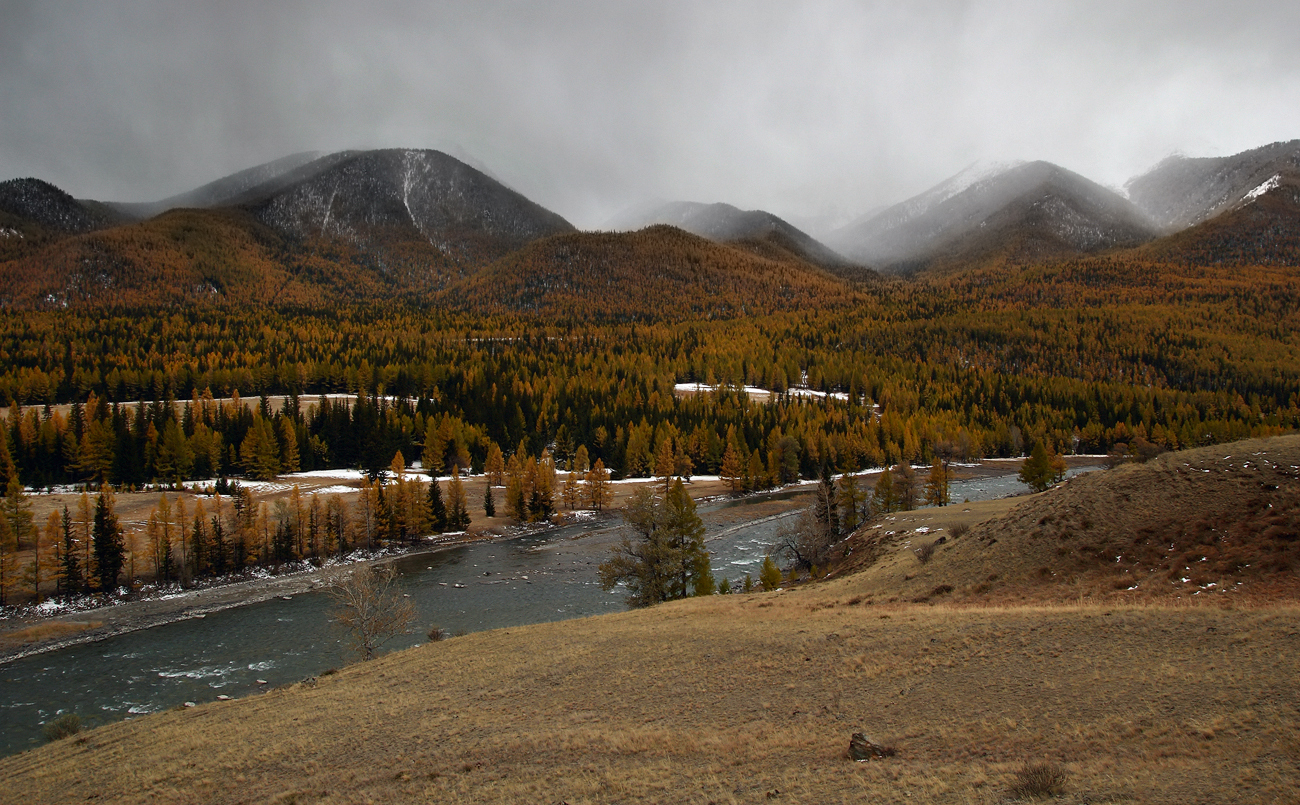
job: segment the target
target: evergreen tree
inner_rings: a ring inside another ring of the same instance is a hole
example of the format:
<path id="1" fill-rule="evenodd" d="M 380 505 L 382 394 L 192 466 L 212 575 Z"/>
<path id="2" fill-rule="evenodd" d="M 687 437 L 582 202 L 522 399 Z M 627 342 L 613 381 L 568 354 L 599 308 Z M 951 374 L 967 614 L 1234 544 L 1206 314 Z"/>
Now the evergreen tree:
<path id="1" fill-rule="evenodd" d="M 300 453 L 297 432 L 293 421 L 286 417 L 281 420 L 281 429 L 280 472 L 289 473 L 299 472 L 300 467 Z"/>
<path id="2" fill-rule="evenodd" d="M 82 590 L 85 584 L 81 571 L 81 564 L 79 560 L 80 549 L 75 540 L 71 517 L 66 505 L 61 509 L 60 524 L 62 547 L 61 551 L 62 571 L 62 590 L 65 596 L 71 596 Z"/>
<path id="3" fill-rule="evenodd" d="M 484 465 L 488 486 L 503 486 L 505 482 L 505 472 L 506 466 L 500 447 L 494 442 L 490 442 L 488 447 L 486 460 Z"/>
<path id="4" fill-rule="evenodd" d="M 565 505 L 570 511 L 578 508 L 581 502 L 581 487 L 578 479 L 578 475 L 575 471 L 570 471 L 567 476 L 563 489 L 562 496 Z"/>
<path id="5" fill-rule="evenodd" d="M 734 442 L 728 441 L 722 460 L 720 472 L 720 478 L 730 489 L 733 495 L 743 492 L 745 471 Z"/>
<path id="6" fill-rule="evenodd" d="M 873 491 L 872 502 L 872 510 L 878 514 L 882 514 L 894 511 L 899 507 L 894 488 L 894 474 L 887 468 L 881 472 Z"/>
<path id="7" fill-rule="evenodd" d="M 227 542 L 223 525 L 220 516 L 212 516 L 211 521 L 211 557 L 210 564 L 213 574 L 219 576 L 226 573 L 229 565 L 229 546 Z"/>
<path id="8" fill-rule="evenodd" d="M 603 459 L 597 458 L 587 477 L 587 492 L 590 508 L 599 511 L 612 502 L 613 494 L 609 480 L 609 473 L 604 464 Z"/>
<path id="9" fill-rule="evenodd" d="M 893 483 L 895 498 L 898 507 L 904 511 L 910 511 L 916 509 L 917 493 L 917 480 L 915 472 L 909 463 L 905 461 L 898 464 L 894 471 L 895 477 Z"/>
<path id="10" fill-rule="evenodd" d="M 17 547 L 8 518 L 0 516 L 0 608 L 6 604 L 9 589 L 14 586 L 17 580 Z M 4 434 L 0 433 L 1 440 Z"/>
<path id="11" fill-rule="evenodd" d="M 100 593 L 109 593 L 115 589 L 124 564 L 125 550 L 122 531 L 114 512 L 112 491 L 108 489 L 101 489 L 96 501 L 94 515 L 92 535 L 96 565 L 96 587 Z"/>
<path id="12" fill-rule="evenodd" d="M 458 472 L 454 472 L 449 483 L 448 494 L 447 521 L 449 529 L 455 531 L 465 531 L 470 525 L 470 517 L 465 493 Z"/>
<path id="13" fill-rule="evenodd" d="M 588 451 L 586 445 L 579 445 L 575 453 L 572 463 L 571 470 L 582 476 L 590 469 L 590 460 Z"/>
<path id="14" fill-rule="evenodd" d="M 1042 492 L 1063 480 L 1065 476 L 1066 466 L 1064 459 L 1054 452 L 1049 452 L 1043 442 L 1040 440 L 1035 442 L 1031 454 L 1024 462 L 1018 474 L 1019 480 L 1028 485 L 1036 492 Z"/>
<path id="15" fill-rule="evenodd" d="M 839 540 L 841 529 L 839 510 L 839 502 L 834 479 L 828 464 L 823 464 L 813 509 L 816 527 L 823 532 L 828 543 L 833 543 Z"/>
<path id="16" fill-rule="evenodd" d="M 3 504 L 3 516 L 7 520 L 11 536 L 15 543 L 15 550 L 22 550 L 25 543 L 35 543 L 35 527 L 31 503 L 16 473 L 10 475 Z"/>
<path id="17" fill-rule="evenodd" d="M 448 530 L 448 514 L 443 499 L 439 482 L 435 476 L 430 481 L 427 495 L 428 507 L 430 515 L 430 528 L 433 534 L 439 534 Z"/>
<path id="18" fill-rule="evenodd" d="M 483 500 L 485 517 L 492 518 L 496 516 L 495 504 L 493 495 L 492 486 L 490 482 L 485 487 L 484 500 Z"/>
<path id="19" fill-rule="evenodd" d="M 781 586 L 782 578 L 782 573 L 770 554 L 765 557 L 761 567 L 759 580 L 765 591 L 773 591 L 777 589 Z"/>
<path id="20" fill-rule="evenodd" d="M 676 469 L 676 454 L 671 438 L 665 436 L 660 443 L 655 456 L 653 473 L 655 477 L 663 479 L 665 493 L 670 488 Z"/>
<path id="21" fill-rule="evenodd" d="M 663 500 L 657 498 L 650 487 L 640 487 L 634 492 L 624 511 L 624 519 L 631 527 L 636 539 L 625 536 L 608 560 L 598 567 L 603 589 L 610 590 L 622 582 L 629 591 L 628 602 L 631 607 L 642 607 L 687 596 L 693 593 L 712 594 L 713 583 L 708 554 L 703 541 L 704 527 L 680 478 L 671 486 Z"/>
<path id="22" fill-rule="evenodd" d="M 925 499 L 927 504 L 934 506 L 946 506 L 950 502 L 949 487 L 949 472 L 947 466 L 939 457 L 935 456 L 932 463 L 925 490 Z"/>
<path id="23" fill-rule="evenodd" d="M 863 520 L 862 514 L 863 494 L 859 485 L 857 476 L 849 472 L 841 476 L 839 483 L 839 507 L 843 534 L 850 534 L 857 529 Z"/>

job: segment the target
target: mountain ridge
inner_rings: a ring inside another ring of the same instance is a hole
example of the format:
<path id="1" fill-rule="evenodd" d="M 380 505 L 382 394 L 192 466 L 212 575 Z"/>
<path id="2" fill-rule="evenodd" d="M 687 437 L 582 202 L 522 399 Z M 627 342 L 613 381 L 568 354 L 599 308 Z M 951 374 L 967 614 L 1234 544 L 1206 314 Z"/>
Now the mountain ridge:
<path id="1" fill-rule="evenodd" d="M 1146 172 L 1130 179 L 1125 186 L 1130 198 L 1168 233 L 1179 231 L 1212 218 L 1241 203 L 1249 193 L 1280 173 L 1300 171 L 1300 140 L 1277 142 L 1225 157 L 1191 158 L 1179 155 L 1168 157 Z"/>
<path id="2" fill-rule="evenodd" d="M 786 250 L 806 261 L 836 273 L 853 274 L 854 264 L 842 255 L 782 218 L 764 210 L 744 210 L 723 202 L 710 203 L 678 201 L 660 204 L 647 209 L 626 211 L 608 222 L 607 228 L 617 231 L 630 231 L 661 224 L 672 226 L 719 243 L 745 243 L 761 249 L 766 240 L 773 247 Z"/>
<path id="3" fill-rule="evenodd" d="M 950 265 L 992 259 L 1032 260 L 1132 246 L 1154 239 L 1157 233 L 1137 208 L 1114 192 L 1078 174 L 1046 161 L 1020 163 L 962 182 L 960 174 L 841 233 L 835 240 L 850 258 L 895 271 L 923 270 L 933 264 Z"/>

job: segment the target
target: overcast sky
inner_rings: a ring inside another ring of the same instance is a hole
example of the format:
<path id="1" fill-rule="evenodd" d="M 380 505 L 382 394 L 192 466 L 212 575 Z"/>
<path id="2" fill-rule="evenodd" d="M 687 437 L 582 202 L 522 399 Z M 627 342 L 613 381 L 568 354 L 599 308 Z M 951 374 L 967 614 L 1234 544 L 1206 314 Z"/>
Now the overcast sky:
<path id="1" fill-rule="evenodd" d="M 0 179 L 36 175 L 82 198 L 154 201 L 250 166 L 298 151 L 398 146 L 439 148 L 470 157 L 511 186 L 583 227 L 597 227 L 625 207 L 648 199 L 722 201 L 790 216 L 860 212 L 909 197 L 979 160 L 1046 159 L 1115 186 L 1169 154 L 1221 155 L 1300 136 L 1300 2 L 703 2 L 317 2 L 161 1 L 0 2 Z"/>

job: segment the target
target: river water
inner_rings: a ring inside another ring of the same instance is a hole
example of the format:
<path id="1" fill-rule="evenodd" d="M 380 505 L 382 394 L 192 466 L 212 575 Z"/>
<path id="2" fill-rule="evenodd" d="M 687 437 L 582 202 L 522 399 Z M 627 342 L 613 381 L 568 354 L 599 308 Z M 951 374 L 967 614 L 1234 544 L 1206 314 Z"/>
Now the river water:
<path id="1" fill-rule="evenodd" d="M 181 705 L 249 695 L 312 676 L 349 661 L 344 635 L 329 623 L 330 598 L 319 591 L 239 607 L 0 664 L 0 756 L 40 745 L 42 724 L 62 713 L 75 712 L 91 726 Z M 384 645 L 385 652 L 420 644 L 433 625 L 454 634 L 621 611 L 625 607 L 622 591 L 604 592 L 599 585 L 596 568 L 621 535 L 611 524 L 578 524 L 511 539 L 456 547 L 435 553 L 403 557 L 394 561 L 403 594 L 409 595 L 417 611 L 416 628 Z M 699 511 L 709 528 L 706 538 L 716 578 L 738 583 L 747 572 L 757 577 L 757 567 L 789 517 L 769 517 L 737 525 L 734 519 L 757 499 L 700 503 Z M 1028 491 L 1012 477 L 1004 476 L 953 482 L 951 490 L 953 501 L 990 499 Z M 790 498 L 806 491 L 780 492 L 763 499 Z"/>

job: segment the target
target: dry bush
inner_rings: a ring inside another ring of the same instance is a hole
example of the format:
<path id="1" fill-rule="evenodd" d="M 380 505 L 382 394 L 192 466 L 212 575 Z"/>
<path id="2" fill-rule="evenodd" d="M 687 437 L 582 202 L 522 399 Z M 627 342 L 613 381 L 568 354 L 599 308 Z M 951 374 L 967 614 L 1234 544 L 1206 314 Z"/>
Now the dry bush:
<path id="1" fill-rule="evenodd" d="M 920 564 L 927 564 L 932 558 L 936 549 L 937 541 L 930 541 L 913 550 Z"/>
<path id="2" fill-rule="evenodd" d="M 1016 773 L 1014 781 L 1009 789 L 1009 794 L 1015 799 L 1043 799 L 1063 793 L 1066 775 L 1064 770 L 1059 764 L 1052 762 L 1026 763 L 1026 765 Z"/>
<path id="3" fill-rule="evenodd" d="M 949 532 L 954 539 L 960 538 L 970 531 L 971 527 L 969 523 L 963 522 L 958 522 L 953 524 L 949 528 Z"/>
<path id="4" fill-rule="evenodd" d="M 73 713 L 67 713 L 45 724 L 43 728 L 43 735 L 47 741 L 52 742 L 75 735 L 81 731 L 82 725 L 80 717 Z"/>

